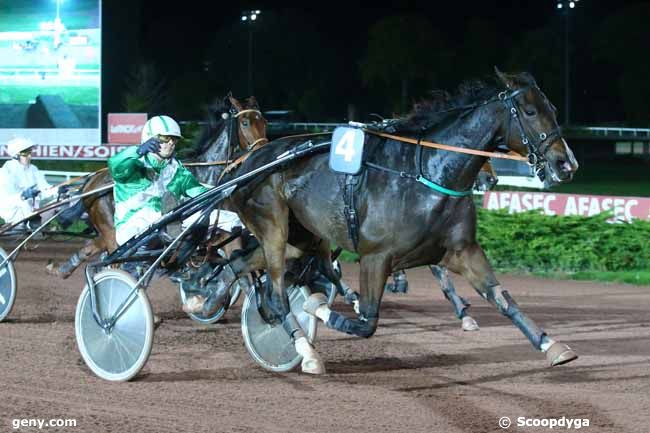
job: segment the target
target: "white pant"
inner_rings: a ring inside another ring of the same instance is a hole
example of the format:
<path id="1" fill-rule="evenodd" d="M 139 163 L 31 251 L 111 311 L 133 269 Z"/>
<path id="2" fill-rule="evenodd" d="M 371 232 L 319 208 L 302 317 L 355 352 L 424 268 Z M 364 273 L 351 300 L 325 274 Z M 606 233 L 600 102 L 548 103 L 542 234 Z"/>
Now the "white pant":
<path id="1" fill-rule="evenodd" d="M 34 209 L 39 207 L 41 201 L 37 198 L 36 200 L 31 199 L 25 200 L 16 195 L 17 196 L 5 196 L 0 199 L 0 217 L 7 223 L 15 223 L 24 219 L 32 213 L 33 213 Z"/>
<path id="2" fill-rule="evenodd" d="M 243 226 L 239 218 L 237 213 L 229 211 L 221 210 L 213 210 L 210 215 L 210 224 L 212 227 L 216 223 L 218 228 L 224 231 L 228 232 L 232 231 L 233 227 L 238 226 Z M 183 229 L 187 227 L 198 219 L 201 213 L 196 213 L 185 219 L 182 223 L 182 227 Z M 219 219 L 218 224 L 216 221 L 218 215 Z"/>
<path id="3" fill-rule="evenodd" d="M 119 245 L 125 244 L 128 240 L 140 234 L 150 227 L 152 223 L 161 218 L 162 214 L 146 206 L 136 213 L 124 224 L 116 230 L 116 240 Z M 210 225 L 217 223 L 218 228 L 227 232 L 231 232 L 233 227 L 243 225 L 236 213 L 222 210 L 216 210 L 211 212 L 210 217 Z M 194 214 L 182 221 L 182 227 L 185 228 L 191 224 L 199 218 L 200 212 Z M 219 219 L 218 224 L 216 221 L 218 213 Z"/>

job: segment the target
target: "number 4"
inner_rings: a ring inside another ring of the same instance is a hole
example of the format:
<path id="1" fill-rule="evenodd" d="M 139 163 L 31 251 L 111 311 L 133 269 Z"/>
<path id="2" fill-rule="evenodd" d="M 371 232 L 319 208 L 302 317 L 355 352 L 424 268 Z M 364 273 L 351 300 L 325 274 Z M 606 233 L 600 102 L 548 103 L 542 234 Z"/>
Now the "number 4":
<path id="1" fill-rule="evenodd" d="M 351 162 L 356 153 L 354 144 L 355 130 L 347 130 L 338 142 L 335 149 L 335 154 L 339 155 L 343 155 L 346 162 Z"/>

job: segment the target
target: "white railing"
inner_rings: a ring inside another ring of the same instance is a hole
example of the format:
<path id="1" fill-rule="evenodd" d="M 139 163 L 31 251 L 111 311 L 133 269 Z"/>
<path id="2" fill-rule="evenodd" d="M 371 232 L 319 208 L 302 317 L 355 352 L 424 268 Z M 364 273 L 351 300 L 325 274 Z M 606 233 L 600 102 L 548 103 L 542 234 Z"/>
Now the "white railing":
<path id="1" fill-rule="evenodd" d="M 84 176 L 88 174 L 88 172 L 61 171 L 45 170 L 40 170 L 42 174 L 46 177 L 46 180 L 52 184 L 57 184 L 66 181 L 68 181 L 73 178 L 78 177 Z"/>
<path id="2" fill-rule="evenodd" d="M 635 128 L 613 127 L 577 127 L 569 129 L 572 132 L 585 132 L 592 135 L 607 137 L 627 137 L 650 138 L 650 128 Z"/>
<path id="3" fill-rule="evenodd" d="M 339 126 L 347 126 L 347 123 L 321 123 L 299 122 L 269 122 L 268 127 L 270 129 L 295 130 L 300 130 L 323 129 L 333 129 Z"/>

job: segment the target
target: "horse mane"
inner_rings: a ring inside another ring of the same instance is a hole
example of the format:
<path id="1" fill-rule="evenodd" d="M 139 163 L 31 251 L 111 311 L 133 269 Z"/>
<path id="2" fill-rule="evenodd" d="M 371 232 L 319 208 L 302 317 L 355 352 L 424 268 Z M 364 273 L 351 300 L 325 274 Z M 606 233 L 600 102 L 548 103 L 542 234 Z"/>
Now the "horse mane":
<path id="1" fill-rule="evenodd" d="M 226 121 L 221 117 L 222 113 L 227 113 L 230 109 L 230 105 L 226 102 L 228 97 L 217 97 L 212 103 L 204 107 L 205 116 L 205 120 L 198 135 L 193 141 L 190 147 L 183 150 L 182 159 L 192 159 L 204 154 L 212 143 L 213 139 L 222 132 L 226 125 Z"/>
<path id="2" fill-rule="evenodd" d="M 504 84 L 494 76 L 484 80 L 470 80 L 462 82 L 453 94 L 443 90 L 430 91 L 431 97 L 422 101 L 415 103 L 411 112 L 404 117 L 391 124 L 396 132 L 417 133 L 445 124 L 462 116 L 476 104 L 486 101 L 495 96 L 504 88 Z M 517 85 L 525 85 L 534 84 L 534 79 L 527 73 L 507 76 Z"/>

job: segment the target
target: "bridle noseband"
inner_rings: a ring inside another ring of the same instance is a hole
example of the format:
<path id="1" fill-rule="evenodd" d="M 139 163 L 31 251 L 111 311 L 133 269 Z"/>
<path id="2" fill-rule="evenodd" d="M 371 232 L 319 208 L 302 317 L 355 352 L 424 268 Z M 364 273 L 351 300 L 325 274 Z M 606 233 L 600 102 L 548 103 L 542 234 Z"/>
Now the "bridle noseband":
<path id="1" fill-rule="evenodd" d="M 561 130 L 558 124 L 555 128 L 548 132 L 538 132 L 533 130 L 531 134 L 528 133 L 526 128 L 519 113 L 520 109 L 518 104 L 515 98 L 533 88 L 537 89 L 547 102 L 548 101 L 540 89 L 535 85 L 529 85 L 512 91 L 510 90 L 501 91 L 497 96 L 498 100 L 502 101 L 509 113 L 506 129 L 505 145 L 509 142 L 513 120 L 519 128 L 520 136 L 523 145 L 527 147 L 528 151 L 528 164 L 534 167 L 536 173 L 540 180 L 544 181 L 545 175 L 545 168 L 547 161 L 544 155 L 550 145 L 557 139 L 562 137 Z M 529 138 L 534 136 L 534 139 Z"/>

